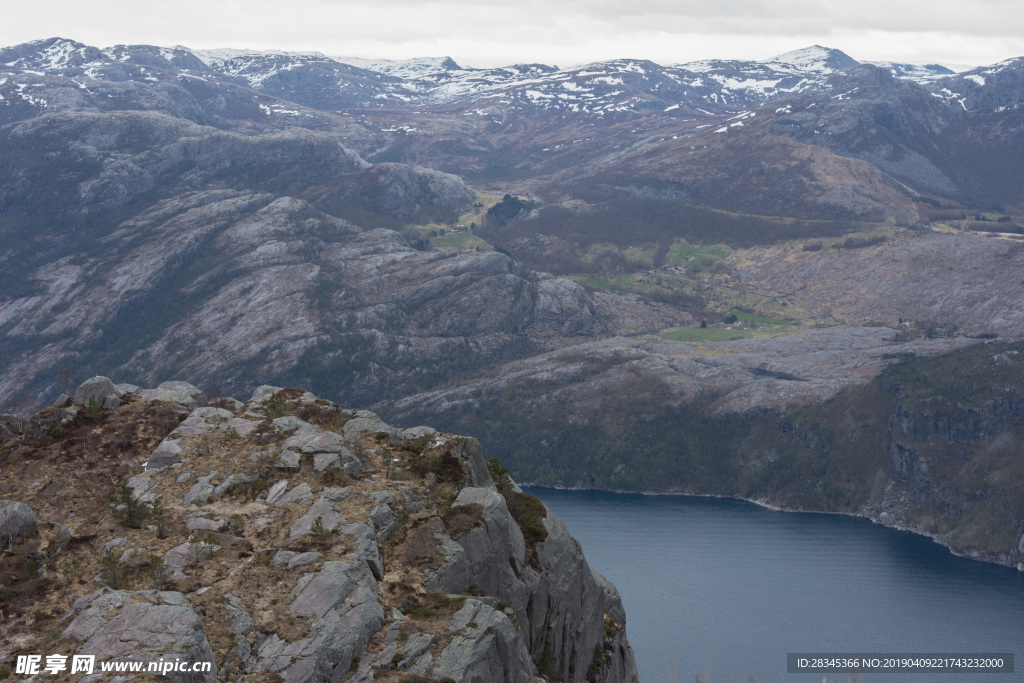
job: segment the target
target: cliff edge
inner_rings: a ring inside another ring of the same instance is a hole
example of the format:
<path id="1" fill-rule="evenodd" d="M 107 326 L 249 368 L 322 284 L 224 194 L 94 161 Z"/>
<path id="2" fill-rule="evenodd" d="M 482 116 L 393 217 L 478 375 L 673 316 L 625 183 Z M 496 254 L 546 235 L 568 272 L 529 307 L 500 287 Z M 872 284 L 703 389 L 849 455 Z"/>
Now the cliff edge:
<path id="1" fill-rule="evenodd" d="M 200 390 L 183 382 L 167 382 L 150 391 L 97 376 L 31 419 L 4 418 L 0 489 L 1 577 L 0 667 L 24 675 L 72 672 L 75 655 L 95 655 L 94 681 L 108 678 L 117 663 L 157 663 L 171 681 L 567 681 L 637 681 L 636 665 L 625 633 L 625 614 L 615 587 L 588 566 L 578 543 L 540 500 L 521 492 L 495 460 L 487 461 L 477 440 L 424 427 L 396 430 L 368 411 L 346 410 L 301 390 L 262 386 L 247 403 L 224 397 L 209 402 Z M 116 680 L 147 680 L 151 674 L 122 668 Z"/>

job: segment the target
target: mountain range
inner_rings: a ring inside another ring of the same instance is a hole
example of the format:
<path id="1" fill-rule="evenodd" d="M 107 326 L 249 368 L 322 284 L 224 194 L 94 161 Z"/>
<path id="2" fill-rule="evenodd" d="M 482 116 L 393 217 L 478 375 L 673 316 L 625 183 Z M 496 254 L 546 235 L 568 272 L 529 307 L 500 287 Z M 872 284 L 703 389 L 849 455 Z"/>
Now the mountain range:
<path id="1" fill-rule="evenodd" d="M 979 378 L 1016 366 L 1015 350 L 991 339 L 1024 337 L 1021 233 L 1024 225 L 1024 57 L 959 72 L 937 65 L 862 63 L 837 50 L 814 46 L 760 62 L 720 60 L 665 66 L 637 58 L 563 68 L 535 63 L 474 70 L 444 58 L 397 62 L 290 53 L 133 45 L 98 48 L 56 37 L 0 49 L 0 393 L 12 413 L 54 399 L 69 378 L 101 374 L 147 386 L 180 377 L 218 394 L 245 395 L 264 382 L 305 387 L 345 405 L 370 405 L 384 417 L 491 435 L 515 475 L 544 484 L 743 495 L 786 506 L 851 512 L 924 531 L 959 549 L 1012 566 L 1023 560 L 1024 511 L 972 508 L 976 493 L 953 485 L 952 451 L 973 462 L 979 499 L 1003 501 L 1022 475 L 1000 453 L 1017 439 L 1020 408 L 1014 393 L 974 392 L 942 419 L 964 428 L 914 427 L 932 390 L 895 369 L 922 363 L 944 377 L 970 365 Z M 837 433 L 812 407 L 870 404 L 884 413 L 852 411 L 849 432 L 878 442 L 872 469 L 831 465 L 824 444 Z M 676 436 L 679 423 L 708 438 L 724 425 L 747 440 L 723 455 L 684 438 L 646 441 L 632 431 Z M 671 476 L 639 476 L 637 466 L 649 450 L 670 454 Z M 877 431 L 887 420 L 904 420 L 907 430 Z M 558 435 L 577 433 L 573 449 Z"/>

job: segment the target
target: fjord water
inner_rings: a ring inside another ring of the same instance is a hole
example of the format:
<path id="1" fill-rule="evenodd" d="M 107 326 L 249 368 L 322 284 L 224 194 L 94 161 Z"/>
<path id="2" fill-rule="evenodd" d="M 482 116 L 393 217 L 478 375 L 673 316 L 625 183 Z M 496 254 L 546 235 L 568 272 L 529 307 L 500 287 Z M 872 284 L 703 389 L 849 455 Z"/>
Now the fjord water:
<path id="1" fill-rule="evenodd" d="M 711 681 L 822 681 L 823 675 L 786 673 L 786 656 L 788 652 L 881 653 L 1016 653 L 1015 673 L 860 674 L 856 681 L 968 682 L 1024 681 L 1024 576 L 1014 570 L 957 557 L 927 538 L 881 527 L 865 520 L 835 515 L 776 512 L 743 501 L 687 496 L 652 496 L 528 487 L 524 490 L 541 498 L 580 542 L 590 564 L 618 587 L 627 613 L 627 628 L 643 683 L 669 681 L 668 666 L 673 665 L 680 681 L 692 681 L 697 673 L 711 672 Z M 847 674 L 828 674 L 827 681 L 853 681 Z"/>

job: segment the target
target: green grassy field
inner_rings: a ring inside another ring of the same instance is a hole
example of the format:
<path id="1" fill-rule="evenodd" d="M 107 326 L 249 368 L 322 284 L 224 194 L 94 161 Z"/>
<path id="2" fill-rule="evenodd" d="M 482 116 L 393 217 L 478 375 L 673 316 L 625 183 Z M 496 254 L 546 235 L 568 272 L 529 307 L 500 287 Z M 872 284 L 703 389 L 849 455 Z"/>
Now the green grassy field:
<path id="1" fill-rule="evenodd" d="M 478 226 L 482 225 L 486 212 L 501 200 L 500 196 L 481 193 L 476 194 L 475 203 L 482 205 L 474 208 L 460 216 L 457 223 L 466 226 L 471 231 L 452 233 L 452 225 L 439 223 L 432 223 L 410 226 L 417 230 L 423 239 L 429 241 L 432 248 L 440 250 L 492 250 L 493 246 L 471 232 L 473 225 Z"/>
<path id="2" fill-rule="evenodd" d="M 791 321 L 779 318 L 774 318 L 762 316 L 738 310 L 734 310 L 730 313 L 736 316 L 739 322 L 746 326 L 788 326 L 792 324 Z"/>
<path id="3" fill-rule="evenodd" d="M 449 232 L 443 236 L 429 238 L 434 249 L 443 250 L 460 249 L 463 250 L 491 250 L 492 246 L 488 243 L 480 238 L 469 232 L 455 233 Z"/>
<path id="4" fill-rule="evenodd" d="M 727 258 L 732 254 L 731 250 L 723 245 L 710 245 L 706 246 L 692 245 L 685 240 L 678 240 L 672 244 L 665 259 L 666 265 L 672 265 L 686 267 L 688 271 L 697 272 L 708 270 L 717 262 Z"/>
<path id="5" fill-rule="evenodd" d="M 726 330 L 726 326 L 710 326 L 704 329 L 697 326 L 684 326 L 665 330 L 661 333 L 662 337 L 673 341 L 690 342 L 710 342 L 731 341 L 756 337 L 756 331 L 747 331 L 734 327 Z"/>
<path id="6" fill-rule="evenodd" d="M 699 325 L 672 328 L 662 331 L 661 337 L 675 341 L 692 342 L 707 342 L 728 341 L 741 339 L 771 337 L 792 333 L 794 326 L 791 321 L 757 315 L 734 309 L 729 313 L 736 316 L 737 323 L 716 323 L 702 329 Z"/>

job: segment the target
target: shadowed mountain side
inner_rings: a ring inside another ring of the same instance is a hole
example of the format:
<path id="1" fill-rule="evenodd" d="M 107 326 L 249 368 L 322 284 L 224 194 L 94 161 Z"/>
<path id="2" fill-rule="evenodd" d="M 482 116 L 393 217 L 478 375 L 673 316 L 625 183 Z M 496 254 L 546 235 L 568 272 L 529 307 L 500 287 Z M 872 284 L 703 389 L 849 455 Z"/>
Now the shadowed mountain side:
<path id="1" fill-rule="evenodd" d="M 426 420 L 473 433 L 494 449 L 520 480 L 550 486 L 648 492 L 738 496 L 781 508 L 849 513 L 931 536 L 961 554 L 1024 570 L 1024 510 L 1019 493 L 1024 471 L 1018 451 L 1024 437 L 1024 367 L 1021 341 L 979 341 L 961 338 L 892 342 L 892 331 L 867 328 L 835 328 L 782 339 L 737 341 L 708 347 L 690 344 L 610 340 L 505 365 L 485 379 L 380 405 L 378 409 L 402 421 Z"/>
<path id="2" fill-rule="evenodd" d="M 40 292 L 6 302 L 0 310 L 9 364 L 3 379 L 4 391 L 13 393 L 20 385 L 49 384 L 46 370 L 64 362 L 98 370 L 120 368 L 143 381 L 157 381 L 175 373 L 235 390 L 250 386 L 259 377 L 302 376 L 334 395 L 380 398 L 425 388 L 476 367 L 586 337 L 620 332 L 649 332 L 691 320 L 687 315 L 631 297 L 608 295 L 596 300 L 575 283 L 521 270 L 514 260 L 497 252 L 423 252 L 412 249 L 398 232 L 381 229 L 367 231 L 322 213 L 300 199 L 224 190 L 196 193 L 161 202 L 99 240 L 91 256 L 64 259 L 38 267 L 30 277 Z"/>

